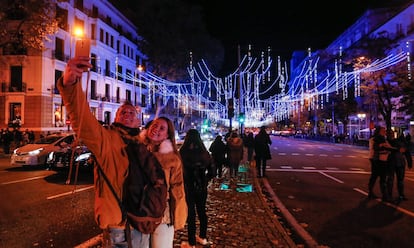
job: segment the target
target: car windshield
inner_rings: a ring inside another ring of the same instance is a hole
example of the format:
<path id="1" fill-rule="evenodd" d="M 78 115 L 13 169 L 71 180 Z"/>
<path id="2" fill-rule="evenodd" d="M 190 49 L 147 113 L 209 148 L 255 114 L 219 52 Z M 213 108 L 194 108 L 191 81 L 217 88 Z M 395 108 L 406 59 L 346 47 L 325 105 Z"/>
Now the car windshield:
<path id="1" fill-rule="evenodd" d="M 35 140 L 35 144 L 51 144 L 58 140 L 59 139 L 63 137 L 61 136 L 49 136 L 42 138 L 36 141 Z"/>

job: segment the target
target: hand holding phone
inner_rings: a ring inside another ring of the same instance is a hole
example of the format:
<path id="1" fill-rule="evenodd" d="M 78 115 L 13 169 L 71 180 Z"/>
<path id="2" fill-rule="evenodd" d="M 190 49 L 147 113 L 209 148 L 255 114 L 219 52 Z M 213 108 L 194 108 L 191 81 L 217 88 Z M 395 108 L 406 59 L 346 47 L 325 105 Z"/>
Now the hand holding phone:
<path id="1" fill-rule="evenodd" d="M 90 39 L 78 39 L 80 40 L 76 40 L 75 53 L 75 55 L 76 57 L 80 56 L 85 57 L 90 57 Z M 88 67 L 87 69 L 85 66 L 84 71 L 88 71 Z"/>

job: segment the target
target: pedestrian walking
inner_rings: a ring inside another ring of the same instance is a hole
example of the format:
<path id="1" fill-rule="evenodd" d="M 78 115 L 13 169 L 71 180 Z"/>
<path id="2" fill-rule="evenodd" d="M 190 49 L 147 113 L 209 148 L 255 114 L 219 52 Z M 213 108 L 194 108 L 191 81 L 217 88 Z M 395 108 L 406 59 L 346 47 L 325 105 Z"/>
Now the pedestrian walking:
<path id="1" fill-rule="evenodd" d="M 233 131 L 227 141 L 227 149 L 226 147 L 227 154 L 227 158 L 228 164 L 230 168 L 230 177 L 232 178 L 237 178 L 238 168 L 243 157 L 244 151 L 243 143 L 242 139 L 238 136 L 237 132 Z"/>
<path id="2" fill-rule="evenodd" d="M 247 151 L 247 159 L 250 163 L 253 159 L 254 149 L 254 137 L 253 132 L 249 131 L 245 138 L 243 142 L 245 147 L 246 147 Z"/>
<path id="3" fill-rule="evenodd" d="M 260 177 L 264 177 L 266 176 L 266 172 L 267 160 L 271 159 L 270 147 L 268 146 L 272 144 L 272 142 L 269 135 L 266 131 L 266 129 L 263 125 L 260 129 L 259 133 L 255 136 L 254 144 L 255 152 L 255 157 L 256 163 L 257 175 L 260 179 Z"/>
<path id="4" fill-rule="evenodd" d="M 225 165 L 226 161 L 226 145 L 223 141 L 221 135 L 217 135 L 215 139 L 211 144 L 209 148 L 209 152 L 210 151 L 212 156 L 217 177 L 221 178 L 223 174 L 223 165 Z"/>
<path id="5" fill-rule="evenodd" d="M 183 242 L 182 247 L 195 247 L 196 243 L 203 245 L 209 244 L 207 237 L 208 217 L 206 213 L 207 189 L 208 183 L 214 176 L 214 170 L 212 166 L 212 159 L 203 142 L 198 131 L 195 129 L 189 129 L 185 137 L 184 142 L 180 150 L 180 152 L 184 166 L 184 177 L 186 197 L 188 208 L 188 217 L 187 222 L 188 228 L 188 244 Z M 196 216 L 198 216 L 200 225 L 199 228 L 199 235 L 196 235 Z"/>

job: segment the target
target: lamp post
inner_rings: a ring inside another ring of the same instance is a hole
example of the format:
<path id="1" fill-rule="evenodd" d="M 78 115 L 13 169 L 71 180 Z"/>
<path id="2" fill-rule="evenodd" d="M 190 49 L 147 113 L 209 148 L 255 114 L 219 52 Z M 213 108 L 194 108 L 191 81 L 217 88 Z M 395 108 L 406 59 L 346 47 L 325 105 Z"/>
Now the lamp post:
<path id="1" fill-rule="evenodd" d="M 141 78 L 141 74 L 143 70 L 143 66 L 142 65 L 138 65 L 136 69 L 137 72 L 138 70 L 138 75 L 139 93 L 138 98 L 141 98 L 140 102 L 141 108 L 141 121 L 142 125 L 145 125 L 144 111 L 142 101 L 142 89 Z M 136 82 L 134 83 L 135 101 L 135 105 L 137 105 L 137 97 L 136 86 Z"/>

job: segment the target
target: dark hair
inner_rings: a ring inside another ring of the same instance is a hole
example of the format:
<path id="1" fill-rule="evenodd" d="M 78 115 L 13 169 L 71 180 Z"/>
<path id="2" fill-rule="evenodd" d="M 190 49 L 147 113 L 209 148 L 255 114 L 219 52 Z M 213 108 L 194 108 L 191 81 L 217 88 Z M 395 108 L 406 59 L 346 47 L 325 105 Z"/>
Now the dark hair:
<path id="1" fill-rule="evenodd" d="M 201 141 L 200 133 L 195 129 L 189 129 L 186 134 L 182 147 L 181 146 L 180 150 L 185 149 L 183 150 L 188 149 L 191 144 L 200 148 L 207 151 L 207 150 L 202 140 Z"/>

